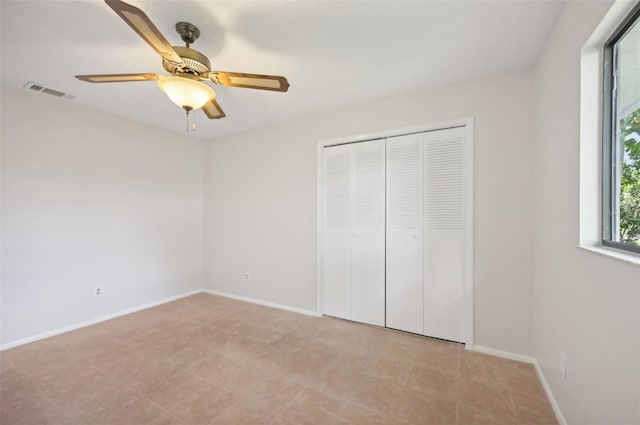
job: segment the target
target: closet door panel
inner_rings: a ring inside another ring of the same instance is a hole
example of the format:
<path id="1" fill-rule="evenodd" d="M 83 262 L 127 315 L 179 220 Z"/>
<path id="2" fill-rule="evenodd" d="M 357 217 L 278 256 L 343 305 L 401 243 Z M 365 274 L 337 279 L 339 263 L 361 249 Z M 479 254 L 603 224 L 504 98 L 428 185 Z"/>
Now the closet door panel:
<path id="1" fill-rule="evenodd" d="M 425 230 L 424 300 L 424 335 L 459 342 L 464 342 L 465 295 L 464 280 L 464 232 L 458 231 Z"/>
<path id="2" fill-rule="evenodd" d="M 325 314 L 346 319 L 351 319 L 351 252 L 352 232 L 351 228 L 352 202 L 352 179 L 351 148 L 347 145 L 325 148 L 323 170 L 324 204 L 325 208 L 323 216 L 324 223 L 323 248 L 323 305 Z"/>
<path id="3" fill-rule="evenodd" d="M 384 229 L 378 231 L 374 229 L 364 229 L 357 232 L 353 239 L 352 276 L 352 320 L 380 326 L 385 326 L 385 268 Z"/>
<path id="4" fill-rule="evenodd" d="M 423 333 L 423 242 L 422 238 L 423 222 L 423 169 L 422 136 L 418 134 L 396 137 L 387 139 L 387 185 L 386 276 L 386 326 L 392 328 L 420 334 Z"/>
<path id="5" fill-rule="evenodd" d="M 355 202 L 352 244 L 352 320 L 384 327 L 385 321 L 385 142 L 383 139 L 353 144 L 354 184 L 354 196 Z"/>
<path id="6" fill-rule="evenodd" d="M 424 335 L 455 341 L 464 341 L 465 283 L 465 161 L 464 129 L 450 129 L 425 133 L 424 138 L 424 244 Z"/>

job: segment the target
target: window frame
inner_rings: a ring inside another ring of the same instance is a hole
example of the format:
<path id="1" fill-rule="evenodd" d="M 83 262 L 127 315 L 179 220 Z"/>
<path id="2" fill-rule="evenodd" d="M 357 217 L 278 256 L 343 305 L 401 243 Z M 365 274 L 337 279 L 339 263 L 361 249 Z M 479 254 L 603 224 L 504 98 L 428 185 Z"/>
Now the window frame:
<path id="1" fill-rule="evenodd" d="M 602 221 L 601 242 L 603 246 L 640 254 L 640 247 L 626 243 L 614 241 L 612 233 L 615 227 L 613 210 L 616 206 L 618 195 L 613 193 L 613 183 L 617 172 L 614 154 L 617 150 L 618 137 L 617 132 L 619 118 L 616 111 L 617 95 L 616 79 L 617 65 L 617 59 L 615 46 L 628 32 L 636 23 L 640 23 L 640 1 L 632 9 L 604 45 L 603 96 L 602 124 Z"/>

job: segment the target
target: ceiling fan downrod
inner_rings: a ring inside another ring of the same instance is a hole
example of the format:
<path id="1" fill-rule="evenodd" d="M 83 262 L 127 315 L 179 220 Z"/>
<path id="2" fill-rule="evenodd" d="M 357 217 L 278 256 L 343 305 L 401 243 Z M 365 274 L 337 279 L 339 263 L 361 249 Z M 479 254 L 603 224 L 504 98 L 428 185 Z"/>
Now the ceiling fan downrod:
<path id="1" fill-rule="evenodd" d="M 195 42 L 200 36 L 200 32 L 198 28 L 194 25 L 188 22 L 181 21 L 177 23 L 175 27 L 182 40 L 186 43 L 186 47 L 189 48 L 191 44 Z"/>

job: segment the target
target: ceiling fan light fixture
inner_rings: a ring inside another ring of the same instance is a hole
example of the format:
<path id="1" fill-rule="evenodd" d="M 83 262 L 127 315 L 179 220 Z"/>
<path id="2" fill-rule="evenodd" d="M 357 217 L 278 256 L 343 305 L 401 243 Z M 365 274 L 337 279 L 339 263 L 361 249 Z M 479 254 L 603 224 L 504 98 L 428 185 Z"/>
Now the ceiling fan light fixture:
<path id="1" fill-rule="evenodd" d="M 157 84 L 165 93 L 170 99 L 174 103 L 187 111 L 196 110 L 201 108 L 210 101 L 215 98 L 215 93 L 213 89 L 205 84 L 189 78 L 175 76 L 160 79 Z"/>

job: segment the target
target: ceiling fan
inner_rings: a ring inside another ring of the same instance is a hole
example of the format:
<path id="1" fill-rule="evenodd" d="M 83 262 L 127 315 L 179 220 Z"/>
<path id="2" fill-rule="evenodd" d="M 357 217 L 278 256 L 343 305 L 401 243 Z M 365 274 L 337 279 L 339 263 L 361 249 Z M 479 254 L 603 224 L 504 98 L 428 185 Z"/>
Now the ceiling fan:
<path id="1" fill-rule="evenodd" d="M 161 33 L 142 10 L 119 0 L 104 0 L 107 4 L 143 39 L 162 57 L 162 65 L 172 76 L 153 73 L 80 75 L 75 76 L 80 80 L 93 83 L 133 82 L 140 81 L 158 81 L 158 85 L 168 96 L 171 100 L 187 112 L 202 108 L 209 119 L 224 118 L 225 114 L 215 100 L 215 93 L 212 88 L 200 81 L 207 80 L 218 85 L 284 92 L 288 91 L 289 83 L 285 77 L 266 75 L 216 71 L 212 71 L 209 59 L 203 54 L 189 47 L 201 34 L 196 26 L 187 22 L 177 22 L 176 29 L 187 47 L 170 45 Z"/>

